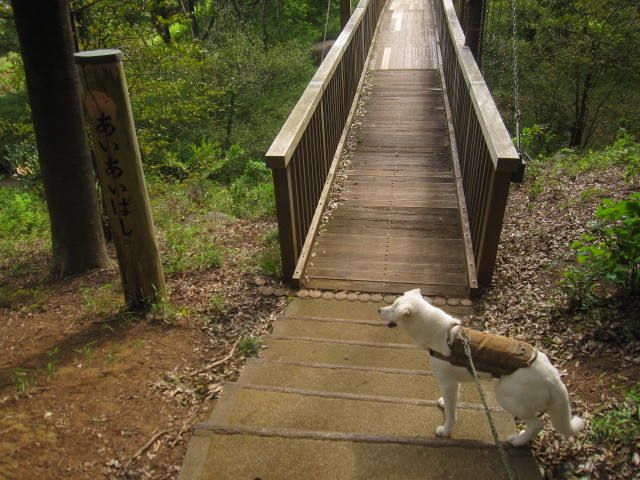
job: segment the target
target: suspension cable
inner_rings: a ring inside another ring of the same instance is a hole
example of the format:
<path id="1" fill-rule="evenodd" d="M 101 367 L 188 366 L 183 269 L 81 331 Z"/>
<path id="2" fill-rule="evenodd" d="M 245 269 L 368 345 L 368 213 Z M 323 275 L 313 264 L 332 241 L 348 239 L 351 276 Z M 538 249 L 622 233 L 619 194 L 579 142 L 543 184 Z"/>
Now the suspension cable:
<path id="1" fill-rule="evenodd" d="M 321 57 L 321 62 L 319 63 L 322 63 L 324 59 L 326 47 L 326 38 L 327 34 L 330 11 L 331 0 L 327 0 L 327 7 L 325 23 L 323 39 Z"/>
<path id="2" fill-rule="evenodd" d="M 514 104 L 514 112 L 516 131 L 516 148 L 519 155 L 522 159 L 521 142 L 520 121 L 521 117 L 520 104 L 520 91 L 518 73 L 518 49 L 517 26 L 517 19 L 516 0 L 510 0 L 511 12 L 512 34 L 513 76 Z"/>
<path id="3" fill-rule="evenodd" d="M 482 0 L 481 13 L 479 34 L 478 43 L 478 62 L 481 72 L 484 78 L 484 63 L 483 58 L 485 25 L 486 17 L 487 13 L 486 12 L 488 7 L 487 4 L 487 0 Z"/>

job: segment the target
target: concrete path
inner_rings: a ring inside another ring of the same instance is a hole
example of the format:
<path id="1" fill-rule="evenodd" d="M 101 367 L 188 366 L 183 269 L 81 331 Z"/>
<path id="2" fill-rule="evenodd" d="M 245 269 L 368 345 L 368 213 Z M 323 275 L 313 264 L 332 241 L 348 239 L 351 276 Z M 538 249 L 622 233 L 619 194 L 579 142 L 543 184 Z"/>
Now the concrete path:
<path id="1" fill-rule="evenodd" d="M 444 418 L 436 403 L 440 393 L 429 368 L 427 352 L 417 350 L 400 329 L 389 329 L 378 319 L 377 311 L 381 303 L 316 299 L 295 299 L 278 321 L 273 334 L 267 337 L 260 358 L 249 361 L 237 383 L 227 385 L 210 418 L 196 427 L 179 477 L 184 480 L 225 479 L 271 480 L 288 479 L 506 479 L 473 385 L 463 385 L 454 439 L 436 439 L 433 432 Z M 528 449 L 510 449 L 509 454 L 521 480 L 539 478 L 536 465 Z M 514 432 L 514 420 L 496 406 L 490 385 L 486 385 L 499 434 L 504 437 Z M 452 314 L 462 317 L 471 313 L 470 307 L 448 307 Z"/>

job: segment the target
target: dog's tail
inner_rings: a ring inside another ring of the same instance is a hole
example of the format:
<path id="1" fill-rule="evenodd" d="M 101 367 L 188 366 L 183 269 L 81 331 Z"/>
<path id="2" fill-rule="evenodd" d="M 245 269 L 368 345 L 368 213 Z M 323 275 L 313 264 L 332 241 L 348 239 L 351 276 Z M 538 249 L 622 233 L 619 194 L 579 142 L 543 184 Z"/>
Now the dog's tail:
<path id="1" fill-rule="evenodd" d="M 562 434 L 567 437 L 574 435 L 583 430 L 585 426 L 585 422 L 580 416 L 571 416 L 571 409 L 568 392 L 564 384 L 558 379 L 553 385 L 551 392 L 551 405 L 548 411 L 554 428 Z"/>

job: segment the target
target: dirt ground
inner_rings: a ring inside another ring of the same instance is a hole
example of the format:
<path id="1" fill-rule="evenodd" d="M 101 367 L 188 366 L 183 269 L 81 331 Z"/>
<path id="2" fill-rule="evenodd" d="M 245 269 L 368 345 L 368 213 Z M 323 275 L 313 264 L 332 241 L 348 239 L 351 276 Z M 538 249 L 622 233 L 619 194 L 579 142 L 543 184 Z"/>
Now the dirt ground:
<path id="1" fill-rule="evenodd" d="M 24 260 L 23 274 L 10 279 L 24 295 L 8 307 L 0 310 L 0 479 L 176 478 L 185 453 L 192 424 L 205 419 L 224 382 L 234 379 L 249 351 L 236 348 L 230 359 L 212 368 L 206 366 L 227 357 L 238 339 L 256 337 L 268 331 L 277 313 L 286 302 L 286 298 L 260 296 L 253 275 L 242 271 L 243 262 L 261 248 L 260 239 L 272 225 L 246 222 L 226 227 L 223 236 L 229 244 L 242 245 L 220 269 L 173 275 L 168 280 L 171 307 L 144 317 L 128 314 L 121 308 L 122 298 L 116 270 L 105 270 L 42 285 L 41 279 L 48 269 L 46 256 L 41 254 Z"/>

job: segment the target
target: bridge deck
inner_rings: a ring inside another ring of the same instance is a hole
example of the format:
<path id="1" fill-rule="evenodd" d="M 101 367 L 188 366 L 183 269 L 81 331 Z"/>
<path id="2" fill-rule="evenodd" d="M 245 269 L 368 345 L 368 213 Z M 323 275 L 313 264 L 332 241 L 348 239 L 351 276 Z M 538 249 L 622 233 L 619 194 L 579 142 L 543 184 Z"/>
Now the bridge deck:
<path id="1" fill-rule="evenodd" d="M 356 135 L 357 141 L 340 204 L 317 238 L 304 280 L 305 285 L 312 288 L 341 289 L 396 293 L 420 286 L 425 294 L 466 295 L 468 291 L 465 250 L 440 74 L 438 68 L 432 13 L 428 3 L 418 0 L 393 0 L 382 19 L 370 66 L 373 86 L 365 105 L 366 112 Z"/>

